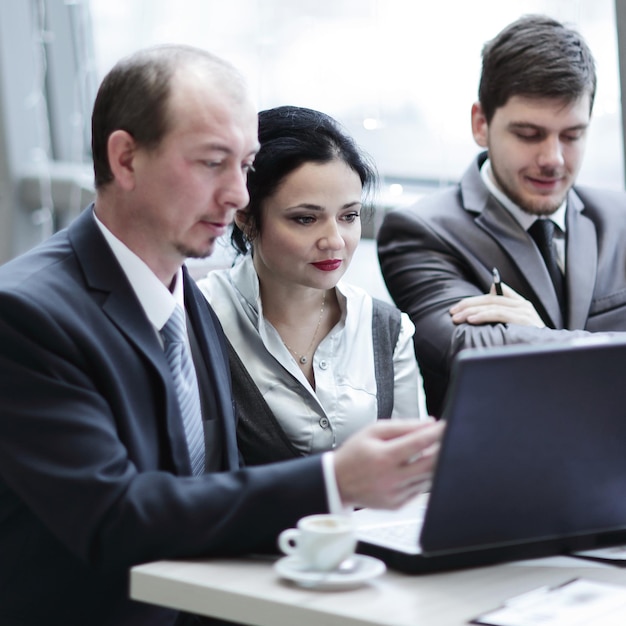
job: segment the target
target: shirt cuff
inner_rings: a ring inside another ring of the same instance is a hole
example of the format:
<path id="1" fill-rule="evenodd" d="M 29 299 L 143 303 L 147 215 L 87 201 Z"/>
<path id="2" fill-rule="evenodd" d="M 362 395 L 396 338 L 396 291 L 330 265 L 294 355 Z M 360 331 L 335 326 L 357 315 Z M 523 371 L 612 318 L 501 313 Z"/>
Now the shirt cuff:
<path id="1" fill-rule="evenodd" d="M 322 465 L 327 497 L 328 509 L 331 514 L 341 514 L 348 515 L 352 513 L 353 507 L 344 505 L 341 499 L 336 479 L 334 461 L 334 452 L 325 452 L 322 456 Z"/>

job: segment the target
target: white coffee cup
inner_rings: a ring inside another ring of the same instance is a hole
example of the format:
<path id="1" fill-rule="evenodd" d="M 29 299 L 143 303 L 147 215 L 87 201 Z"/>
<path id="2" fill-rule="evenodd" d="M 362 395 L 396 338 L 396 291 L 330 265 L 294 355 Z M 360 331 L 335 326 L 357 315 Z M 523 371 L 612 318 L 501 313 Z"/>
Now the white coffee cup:
<path id="1" fill-rule="evenodd" d="M 357 541 L 353 524 L 351 518 L 341 515 L 323 514 L 302 517 L 297 524 L 297 528 L 290 528 L 285 530 L 279 535 L 278 542 L 279 547 L 284 554 L 297 556 L 302 565 L 308 569 L 322 571 L 331 571 L 338 567 L 340 563 L 351 556 L 355 550 Z"/>

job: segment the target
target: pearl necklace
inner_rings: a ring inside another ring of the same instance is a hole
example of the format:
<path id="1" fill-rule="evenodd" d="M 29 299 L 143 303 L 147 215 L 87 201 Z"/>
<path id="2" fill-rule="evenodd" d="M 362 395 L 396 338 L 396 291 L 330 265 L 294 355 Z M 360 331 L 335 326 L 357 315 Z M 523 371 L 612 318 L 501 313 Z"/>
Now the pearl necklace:
<path id="1" fill-rule="evenodd" d="M 305 365 L 308 363 L 309 359 L 306 355 L 311 352 L 320 328 L 325 306 L 326 291 L 324 291 L 321 307 L 317 324 L 316 328 L 310 343 L 306 351 L 302 354 L 298 353 L 292 348 L 283 340 L 284 345 L 286 346 L 289 351 L 293 353 L 298 360 L 300 364 Z"/>

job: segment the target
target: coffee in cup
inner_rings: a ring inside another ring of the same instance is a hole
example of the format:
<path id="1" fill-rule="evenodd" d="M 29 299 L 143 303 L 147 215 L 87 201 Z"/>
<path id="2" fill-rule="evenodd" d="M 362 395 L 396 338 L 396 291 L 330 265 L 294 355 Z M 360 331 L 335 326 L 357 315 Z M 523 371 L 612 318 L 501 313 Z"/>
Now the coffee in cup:
<path id="1" fill-rule="evenodd" d="M 355 552 L 357 541 L 353 523 L 350 517 L 330 514 L 319 514 L 305 517 L 299 520 L 297 527 L 284 530 L 279 536 L 278 541 L 279 548 L 286 554 L 296 556 L 306 569 L 321 571 L 332 571 Z"/>

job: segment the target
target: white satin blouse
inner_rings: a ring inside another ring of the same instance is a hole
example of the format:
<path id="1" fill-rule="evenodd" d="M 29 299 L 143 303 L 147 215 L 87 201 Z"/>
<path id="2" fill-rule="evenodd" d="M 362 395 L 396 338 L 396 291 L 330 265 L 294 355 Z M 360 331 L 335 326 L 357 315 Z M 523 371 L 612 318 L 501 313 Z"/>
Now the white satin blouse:
<path id="1" fill-rule="evenodd" d="M 306 454 L 317 453 L 333 449 L 356 431 L 377 420 L 377 408 L 372 331 L 372 299 L 363 289 L 340 282 L 336 288 L 343 317 L 319 345 L 313 357 L 313 365 L 316 388 L 312 387 L 275 329 L 264 317 L 259 292 L 259 282 L 249 254 L 234 267 L 226 270 L 213 270 L 198 284 L 220 319 L 226 334 L 273 413 L 296 448 Z M 394 408 L 391 418 L 425 417 L 427 413 L 422 379 L 415 359 L 412 339 L 415 327 L 403 312 L 400 335 L 394 351 Z"/>

